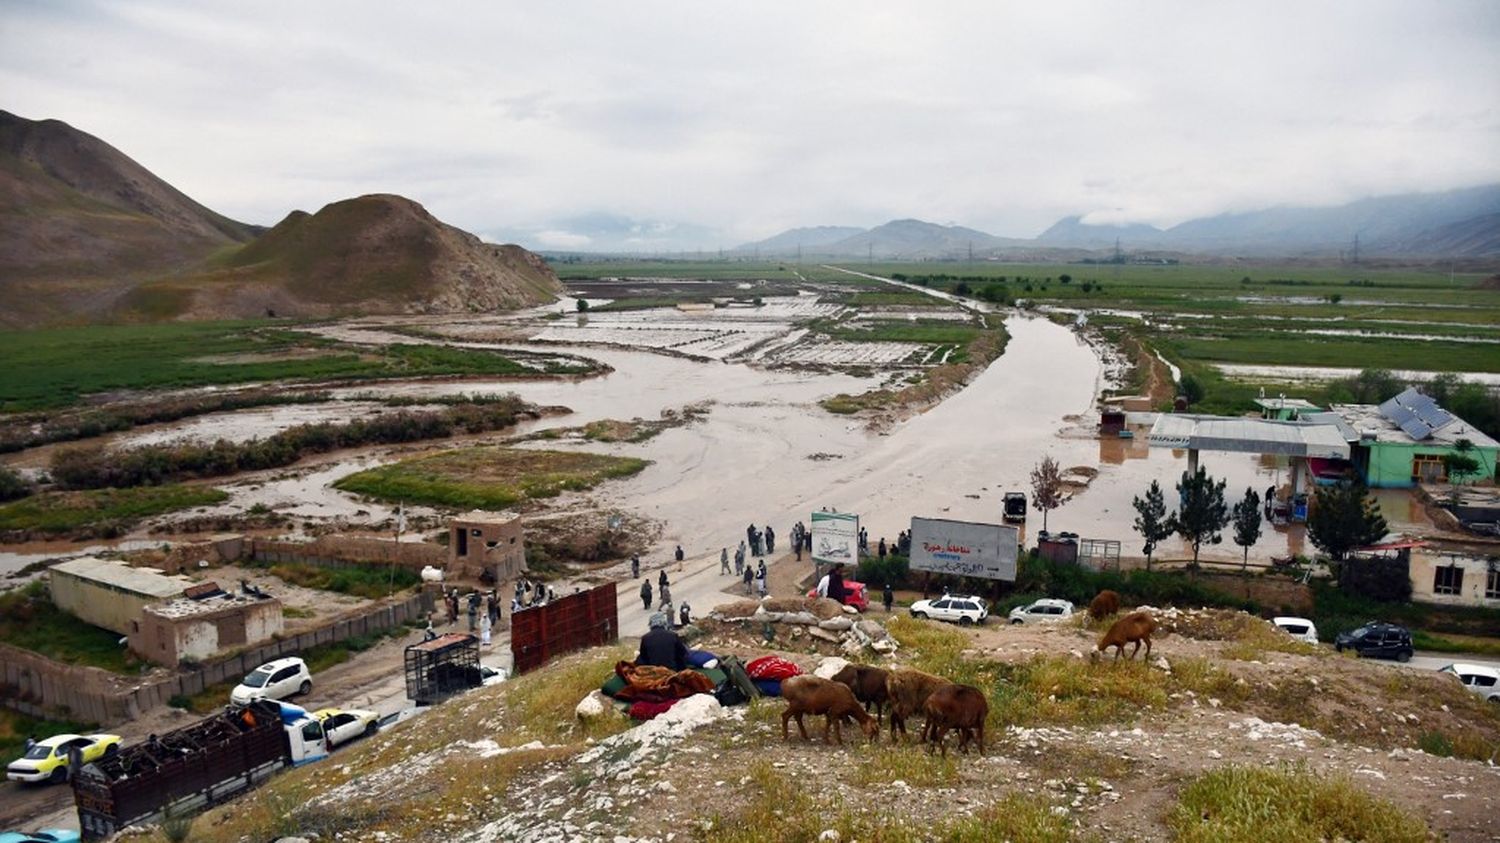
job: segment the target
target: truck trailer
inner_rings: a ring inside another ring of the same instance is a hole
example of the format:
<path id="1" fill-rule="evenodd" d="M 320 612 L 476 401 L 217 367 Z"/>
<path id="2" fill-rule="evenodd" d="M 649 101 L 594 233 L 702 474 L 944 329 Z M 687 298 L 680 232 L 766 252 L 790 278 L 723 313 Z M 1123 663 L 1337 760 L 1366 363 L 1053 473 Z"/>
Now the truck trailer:
<path id="1" fill-rule="evenodd" d="M 417 706 L 432 705 L 452 695 L 482 686 L 484 679 L 479 659 L 479 640 L 471 634 L 449 633 L 406 647 L 404 653 L 404 670 L 407 695 Z"/>
<path id="2" fill-rule="evenodd" d="M 222 802 L 255 786 L 281 768 L 309 763 L 325 757 L 328 751 L 322 725 L 299 706 L 260 699 L 244 706 L 228 706 L 223 712 L 158 737 L 126 747 L 109 757 L 84 766 L 72 781 L 82 834 L 85 840 L 103 839 L 130 825 L 159 821 L 167 810 L 179 816 Z"/>

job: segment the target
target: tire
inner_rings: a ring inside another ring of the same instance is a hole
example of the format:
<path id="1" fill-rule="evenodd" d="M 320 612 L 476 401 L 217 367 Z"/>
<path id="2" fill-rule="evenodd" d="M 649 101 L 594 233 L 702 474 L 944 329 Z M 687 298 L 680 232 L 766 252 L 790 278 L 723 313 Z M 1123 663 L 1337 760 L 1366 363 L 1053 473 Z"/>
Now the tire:
<path id="1" fill-rule="evenodd" d="M 115 756 L 118 752 L 118 744 L 107 747 L 104 753 L 105 757 L 111 757 Z"/>
<path id="2" fill-rule="evenodd" d="M 305 696 L 310 693 L 312 686 L 310 680 L 305 680 L 300 684 L 298 692 L 300 696 Z"/>
<path id="3" fill-rule="evenodd" d="M 913 612 L 912 614 L 913 618 L 925 620 L 929 616 L 924 612 Z"/>
<path id="4" fill-rule="evenodd" d="M 969 626 L 974 623 L 973 619 L 967 616 L 961 616 L 959 619 L 959 624 L 962 626 Z"/>
<path id="5" fill-rule="evenodd" d="M 379 731 L 379 725 L 378 721 L 373 721 L 368 724 L 364 731 L 365 736 L 373 736 Z"/>
<path id="6" fill-rule="evenodd" d="M 1409 662 L 1413 654 L 1412 652 L 1403 650 L 1396 655 L 1396 660 L 1401 663 Z"/>
<path id="7" fill-rule="evenodd" d="M 49 774 L 48 783 L 59 784 L 66 782 L 68 778 L 68 772 L 67 767 L 63 765 L 59 765 Z"/>
<path id="8" fill-rule="evenodd" d="M 1022 625 L 1023 621 L 1019 619 L 1012 619 L 1009 623 L 1012 625 Z"/>

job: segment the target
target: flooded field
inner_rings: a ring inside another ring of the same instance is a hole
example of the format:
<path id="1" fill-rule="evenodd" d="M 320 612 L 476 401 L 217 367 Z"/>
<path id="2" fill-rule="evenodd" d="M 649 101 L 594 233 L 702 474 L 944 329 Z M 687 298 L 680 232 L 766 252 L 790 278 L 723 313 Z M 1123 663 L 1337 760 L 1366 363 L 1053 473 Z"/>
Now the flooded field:
<path id="1" fill-rule="evenodd" d="M 1359 374 L 1360 370 L 1356 368 L 1272 365 L 1234 364 L 1221 363 L 1214 366 L 1230 379 L 1252 381 L 1326 382 L 1353 377 Z M 1399 370 L 1391 372 L 1395 377 L 1405 380 L 1426 382 L 1446 373 L 1434 371 Z M 1500 387 L 1500 373 L 1464 372 L 1463 379 L 1484 384 L 1493 388 Z"/>

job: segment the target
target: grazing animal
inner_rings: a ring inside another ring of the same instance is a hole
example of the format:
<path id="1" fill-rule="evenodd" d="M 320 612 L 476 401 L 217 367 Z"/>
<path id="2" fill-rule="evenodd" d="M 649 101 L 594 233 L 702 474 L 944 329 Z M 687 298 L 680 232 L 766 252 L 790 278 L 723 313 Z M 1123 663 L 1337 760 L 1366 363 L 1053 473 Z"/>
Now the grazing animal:
<path id="1" fill-rule="evenodd" d="M 883 722 L 883 711 L 888 698 L 886 679 L 889 672 L 882 668 L 864 665 L 849 664 L 832 677 L 832 681 L 847 685 L 853 692 L 856 699 L 865 704 L 866 712 L 870 711 L 872 706 L 878 723 Z"/>
<path id="2" fill-rule="evenodd" d="M 1141 611 L 1130 614 L 1116 621 L 1099 640 L 1096 651 L 1091 653 L 1091 660 L 1097 661 L 1101 653 L 1105 652 L 1111 646 L 1116 647 L 1115 661 L 1122 657 L 1125 644 L 1134 642 L 1135 646 L 1129 658 L 1133 660 L 1140 649 L 1142 641 L 1146 646 L 1146 658 L 1149 658 L 1151 651 L 1151 634 L 1158 627 L 1155 620 L 1148 612 Z"/>
<path id="3" fill-rule="evenodd" d="M 907 735 L 905 720 L 909 717 L 924 710 L 924 706 L 931 693 L 937 688 L 952 683 L 940 677 L 910 668 L 899 668 L 889 672 L 886 682 L 891 715 L 890 728 L 893 742 L 898 728 L 903 736 Z M 927 729 L 924 724 L 923 736 L 925 740 Z"/>
<path id="4" fill-rule="evenodd" d="M 1112 590 L 1103 590 L 1093 599 L 1089 605 L 1088 613 L 1091 619 L 1097 622 L 1118 612 L 1121 604 L 1119 593 Z"/>
<path id="5" fill-rule="evenodd" d="M 784 741 L 789 738 L 789 721 L 795 717 L 803 740 L 811 740 L 803 723 L 803 714 L 826 715 L 823 742 L 828 743 L 831 729 L 842 745 L 841 721 L 849 717 L 859 722 L 866 736 L 872 740 L 877 739 L 880 727 L 877 721 L 865 711 L 847 685 L 811 675 L 798 675 L 783 681 L 780 691 L 789 704 L 782 715 Z"/>
<path id="6" fill-rule="evenodd" d="M 984 739 L 984 727 L 988 712 L 988 701 L 980 690 L 971 686 L 951 683 L 936 688 L 929 696 L 924 706 L 928 724 L 924 730 L 930 740 L 946 755 L 945 736 L 950 729 L 957 729 L 960 735 L 959 750 L 966 753 L 970 741 L 977 736 L 978 753 L 983 757 Z"/>

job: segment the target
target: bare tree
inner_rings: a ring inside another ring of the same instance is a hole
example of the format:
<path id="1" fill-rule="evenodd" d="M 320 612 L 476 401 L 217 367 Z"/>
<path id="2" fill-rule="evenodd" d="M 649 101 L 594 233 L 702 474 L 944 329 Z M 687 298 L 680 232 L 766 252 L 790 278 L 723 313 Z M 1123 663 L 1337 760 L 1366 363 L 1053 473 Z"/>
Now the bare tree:
<path id="1" fill-rule="evenodd" d="M 1047 516 L 1049 511 L 1060 506 L 1063 501 L 1063 489 L 1061 472 L 1057 463 L 1048 455 L 1031 471 L 1031 480 L 1033 496 L 1032 506 L 1043 514 L 1043 531 L 1047 531 Z"/>

